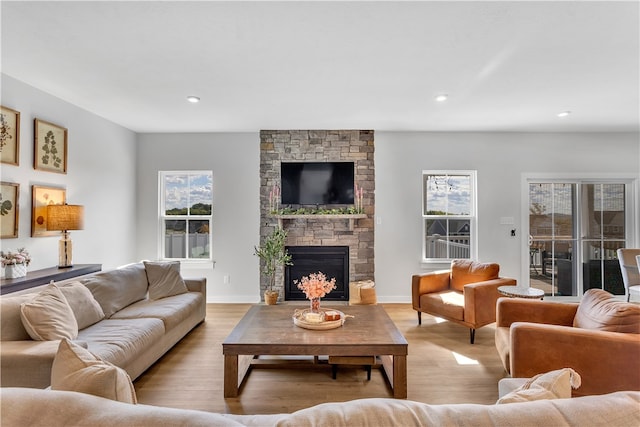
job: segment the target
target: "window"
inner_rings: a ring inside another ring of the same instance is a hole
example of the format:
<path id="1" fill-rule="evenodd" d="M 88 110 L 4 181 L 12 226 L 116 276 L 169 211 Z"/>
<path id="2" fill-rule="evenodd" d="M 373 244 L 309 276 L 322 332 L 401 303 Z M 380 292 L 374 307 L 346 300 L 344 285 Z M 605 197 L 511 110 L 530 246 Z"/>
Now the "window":
<path id="1" fill-rule="evenodd" d="M 634 223 L 633 181 L 624 179 L 605 179 L 527 178 L 528 191 L 529 259 L 528 274 L 530 285 L 544 290 L 547 295 L 575 297 L 592 288 L 600 288 L 617 295 L 624 295 L 625 291 L 616 252 L 618 248 L 633 247 Z"/>
<path id="2" fill-rule="evenodd" d="M 424 225 L 423 254 L 423 262 L 441 262 L 453 259 L 471 259 L 476 258 L 476 171 L 423 171 L 422 177 L 423 195 L 423 221 Z"/>
<path id="3" fill-rule="evenodd" d="M 185 172 L 163 171 L 160 175 L 160 200 L 161 258 L 168 259 L 195 260 L 211 260 L 212 200 L 212 171 L 191 171 Z"/>

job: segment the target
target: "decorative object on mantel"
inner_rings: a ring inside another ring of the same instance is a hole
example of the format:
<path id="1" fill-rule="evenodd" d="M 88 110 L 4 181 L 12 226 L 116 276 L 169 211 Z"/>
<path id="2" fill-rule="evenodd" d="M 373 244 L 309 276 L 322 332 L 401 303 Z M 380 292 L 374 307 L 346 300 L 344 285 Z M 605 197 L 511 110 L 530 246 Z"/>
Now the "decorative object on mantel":
<path id="1" fill-rule="evenodd" d="M 20 185 L 16 183 L 5 182 L 1 182 L 0 191 L 0 238 L 18 238 L 19 211 L 19 189 Z"/>
<path id="2" fill-rule="evenodd" d="M 279 209 L 280 202 L 281 192 L 280 188 L 276 185 L 274 185 L 269 194 L 269 211 L 272 215 L 278 213 Z"/>
<path id="3" fill-rule="evenodd" d="M 270 235 L 265 238 L 263 245 L 258 248 L 254 246 L 254 255 L 258 256 L 264 263 L 263 274 L 267 279 L 268 284 L 268 288 L 264 293 L 264 297 L 266 305 L 276 305 L 279 294 L 279 291 L 273 289 L 275 282 L 275 278 L 277 270 L 285 265 L 294 265 L 291 261 L 291 256 L 285 248 L 286 235 L 286 231 L 277 226 Z"/>
<path id="4" fill-rule="evenodd" d="M 73 266 L 72 259 L 72 242 L 69 236 L 69 230 L 82 230 L 84 218 L 84 207 L 80 205 L 71 205 L 66 204 L 62 205 L 51 205 L 47 206 L 47 230 L 62 231 L 62 235 L 59 244 L 59 259 L 58 268 L 67 268 Z"/>
<path id="5" fill-rule="evenodd" d="M 54 231 L 47 231 L 47 206 L 63 204 L 66 202 L 66 190 L 62 188 L 32 185 L 32 218 L 31 237 L 40 237 L 53 236 L 59 234 Z"/>
<path id="6" fill-rule="evenodd" d="M 27 267 L 31 261 L 30 253 L 24 248 L 20 248 L 15 252 L 9 251 L 5 252 L 0 250 L 0 258 L 2 266 L 5 268 L 5 278 L 17 278 L 26 276 L 27 272 Z"/>
<path id="7" fill-rule="evenodd" d="M 19 165 L 19 150 L 20 128 L 20 113 L 12 109 L 2 106 L 0 106 L 0 162 L 6 164 Z"/>
<path id="8" fill-rule="evenodd" d="M 364 193 L 364 189 L 361 187 L 359 187 L 356 182 L 355 187 L 354 201 L 355 203 L 355 213 L 364 213 L 363 199 Z"/>
<path id="9" fill-rule="evenodd" d="M 67 141 L 68 133 L 67 129 L 54 124 L 38 119 L 34 119 L 34 169 L 65 174 L 67 173 Z"/>
<path id="10" fill-rule="evenodd" d="M 336 288 L 335 282 L 336 282 L 335 278 L 327 280 L 326 275 L 321 272 L 316 273 L 312 273 L 308 276 L 303 276 L 300 281 L 294 279 L 293 283 L 297 285 L 298 289 L 302 290 L 310 301 L 310 313 L 316 313 L 322 316 L 320 309 L 320 299 Z"/>

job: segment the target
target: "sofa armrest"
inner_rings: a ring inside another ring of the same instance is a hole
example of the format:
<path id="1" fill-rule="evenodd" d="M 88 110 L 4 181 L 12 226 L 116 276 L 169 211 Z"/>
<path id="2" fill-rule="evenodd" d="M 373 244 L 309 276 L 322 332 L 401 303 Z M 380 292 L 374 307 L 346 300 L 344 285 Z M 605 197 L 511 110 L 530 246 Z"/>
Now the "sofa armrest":
<path id="1" fill-rule="evenodd" d="M 463 287 L 463 292 L 465 301 L 464 316 L 464 320 L 469 323 L 479 327 L 492 323 L 496 321 L 496 305 L 499 295 L 497 288 L 500 286 L 513 286 L 517 283 L 515 279 L 509 278 L 499 278 L 490 280 L 468 284 Z"/>
<path id="2" fill-rule="evenodd" d="M 428 293 L 443 291 L 449 288 L 450 270 L 440 270 L 412 276 L 412 305 L 415 310 L 419 310 L 420 306 L 420 295 Z"/>
<path id="3" fill-rule="evenodd" d="M 184 279 L 185 285 L 186 283 L 187 289 L 191 292 L 199 292 L 204 294 L 206 301 L 206 278 L 191 278 L 187 279 Z"/>
<path id="4" fill-rule="evenodd" d="M 602 394 L 625 390 L 640 390 L 640 334 L 610 332 L 536 323 L 515 322 L 510 327 L 510 370 L 512 377 L 531 377 L 537 374 L 567 367 L 572 368 L 582 376 L 582 386 L 574 391 L 574 395 L 583 395 Z"/>
<path id="5" fill-rule="evenodd" d="M 531 300 L 516 298 L 506 298 L 501 298 L 497 301 L 496 324 L 497 327 L 508 327 L 515 322 L 521 322 L 540 323 L 567 326 L 572 326 L 575 315 L 578 308 L 578 303 L 562 303 L 538 300 Z"/>
<path id="6" fill-rule="evenodd" d="M 50 385 L 52 364 L 58 349 L 60 341 L 41 341 L 26 340 L 22 341 L 2 341 L 0 344 L 0 368 L 1 372 L 0 383 L 2 387 L 21 387 L 44 388 Z"/>

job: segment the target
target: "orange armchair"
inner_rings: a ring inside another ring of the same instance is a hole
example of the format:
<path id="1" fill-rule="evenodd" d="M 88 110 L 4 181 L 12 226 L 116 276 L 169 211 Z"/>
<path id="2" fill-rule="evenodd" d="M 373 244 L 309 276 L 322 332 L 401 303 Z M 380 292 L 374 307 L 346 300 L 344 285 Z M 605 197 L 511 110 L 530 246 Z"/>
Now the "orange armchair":
<path id="1" fill-rule="evenodd" d="M 516 279 L 499 277 L 499 265 L 494 263 L 487 264 L 466 260 L 452 260 L 451 269 L 431 272 L 412 276 L 412 305 L 418 316 L 418 324 L 421 324 L 421 313 L 424 312 L 462 325 L 470 328 L 470 344 L 474 343 L 476 329 L 496 321 L 496 305 L 499 295 L 497 288 L 504 285 L 516 285 Z"/>
<path id="2" fill-rule="evenodd" d="M 602 394 L 618 391 L 640 390 L 640 306 L 620 301 L 602 289 L 591 289 L 585 293 L 580 304 L 533 300 L 502 298 L 498 301 L 495 344 L 506 371 L 513 377 L 528 378 L 538 374 L 567 367 L 574 369 L 582 377 L 582 385 L 572 393 L 576 396 Z"/>

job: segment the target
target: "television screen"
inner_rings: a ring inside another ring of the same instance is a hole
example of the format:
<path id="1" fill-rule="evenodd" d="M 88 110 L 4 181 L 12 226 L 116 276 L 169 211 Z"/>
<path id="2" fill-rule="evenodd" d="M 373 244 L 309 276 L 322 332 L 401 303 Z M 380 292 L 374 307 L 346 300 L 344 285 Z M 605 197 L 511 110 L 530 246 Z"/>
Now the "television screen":
<path id="1" fill-rule="evenodd" d="M 283 205 L 342 205 L 354 203 L 354 162 L 281 162 L 281 192 Z"/>

